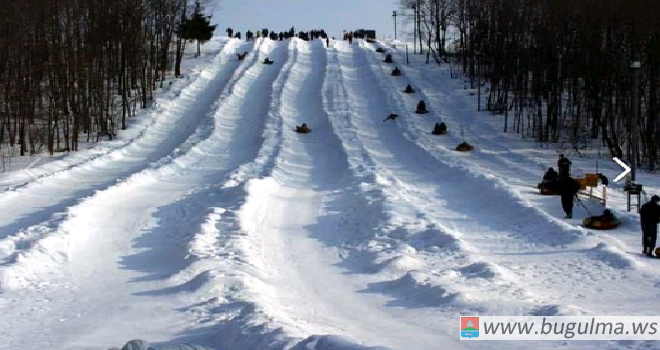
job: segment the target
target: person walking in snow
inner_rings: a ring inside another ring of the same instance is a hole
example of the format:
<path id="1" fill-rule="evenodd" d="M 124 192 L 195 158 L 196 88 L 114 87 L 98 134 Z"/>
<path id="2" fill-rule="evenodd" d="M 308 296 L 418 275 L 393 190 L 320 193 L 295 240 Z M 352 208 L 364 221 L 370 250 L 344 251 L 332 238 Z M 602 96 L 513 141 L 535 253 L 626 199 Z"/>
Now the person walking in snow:
<path id="1" fill-rule="evenodd" d="M 574 199 L 578 192 L 580 188 L 579 183 L 574 179 L 569 176 L 561 177 L 557 184 L 561 199 L 562 208 L 566 214 L 566 218 L 571 219 L 574 203 Z"/>
<path id="2" fill-rule="evenodd" d="M 570 175 L 570 171 L 571 161 L 562 154 L 560 154 L 559 157 L 557 164 L 559 172 L 559 177 L 567 177 Z"/>
<path id="3" fill-rule="evenodd" d="M 642 244 L 643 242 L 643 253 L 651 257 L 656 244 L 657 236 L 657 226 L 660 221 L 660 197 L 657 195 L 653 195 L 650 201 L 641 206 L 640 211 L 640 215 L 641 227 L 643 235 Z"/>

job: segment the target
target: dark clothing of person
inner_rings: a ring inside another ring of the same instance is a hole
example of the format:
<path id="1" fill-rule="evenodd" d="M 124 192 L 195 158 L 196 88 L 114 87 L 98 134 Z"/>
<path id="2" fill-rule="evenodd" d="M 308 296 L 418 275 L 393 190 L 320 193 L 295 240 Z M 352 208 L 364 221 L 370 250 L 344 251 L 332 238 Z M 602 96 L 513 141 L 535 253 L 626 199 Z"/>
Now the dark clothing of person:
<path id="1" fill-rule="evenodd" d="M 417 111 L 422 112 L 426 111 L 426 106 L 424 101 L 422 100 L 418 103 L 417 107 Z"/>
<path id="2" fill-rule="evenodd" d="M 543 179 L 543 181 L 550 182 L 556 181 L 557 180 L 559 176 L 557 172 L 552 168 L 551 168 L 544 174 Z"/>
<path id="3" fill-rule="evenodd" d="M 650 225 L 642 225 L 643 237 L 643 253 L 651 257 L 656 246 L 657 236 L 657 224 Z"/>
<path id="4" fill-rule="evenodd" d="M 650 201 L 641 206 L 640 211 L 640 220 L 642 224 L 658 224 L 660 221 L 660 205 L 655 201 Z"/>
<path id="5" fill-rule="evenodd" d="M 300 126 L 296 126 L 296 132 L 301 133 L 307 133 L 311 132 L 311 129 L 306 125 L 308 124 L 304 123 Z"/>
<path id="6" fill-rule="evenodd" d="M 559 180 L 558 185 L 558 189 L 561 196 L 561 201 L 563 210 L 566 214 L 566 218 L 572 218 L 572 213 L 574 202 L 574 196 L 578 193 L 580 186 L 578 182 L 574 179 L 570 177 L 564 177 Z"/>
<path id="7" fill-rule="evenodd" d="M 545 188 L 552 191 L 557 190 L 559 177 L 558 173 L 552 168 L 549 168 L 547 172 L 545 173 L 543 177 L 542 184 L 543 188 Z"/>
<path id="8" fill-rule="evenodd" d="M 572 212 L 574 204 L 574 199 L 572 195 L 568 196 L 563 195 L 562 194 L 561 199 L 562 208 L 566 214 L 566 218 L 572 218 Z"/>
<path id="9" fill-rule="evenodd" d="M 611 210 L 607 209 L 605 210 L 604 210 L 602 214 L 599 218 L 603 221 L 614 221 L 615 219 L 615 217 Z"/>
<path id="10" fill-rule="evenodd" d="M 570 175 L 570 167 L 572 163 L 568 158 L 564 157 L 560 157 L 560 158 L 557 163 L 558 168 L 560 177 L 566 177 Z"/>
<path id="11" fill-rule="evenodd" d="M 439 123 L 436 123 L 434 127 L 433 134 L 442 134 L 446 132 L 447 130 L 446 124 L 443 122 Z"/>
<path id="12" fill-rule="evenodd" d="M 660 220 L 660 206 L 657 202 L 652 200 L 644 204 L 640 209 L 640 215 L 641 227 L 643 235 L 642 239 L 643 247 L 643 253 L 652 257 L 653 250 L 655 249 L 657 237 L 657 227 Z"/>

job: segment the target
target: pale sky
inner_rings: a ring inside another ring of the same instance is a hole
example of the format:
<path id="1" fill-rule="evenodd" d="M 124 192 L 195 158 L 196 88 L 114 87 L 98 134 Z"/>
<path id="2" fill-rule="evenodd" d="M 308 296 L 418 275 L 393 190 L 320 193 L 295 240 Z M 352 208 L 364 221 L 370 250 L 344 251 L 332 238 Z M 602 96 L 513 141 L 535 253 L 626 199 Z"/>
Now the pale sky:
<path id="1" fill-rule="evenodd" d="M 247 29 L 254 31 L 264 28 L 278 32 L 288 30 L 294 25 L 296 32 L 314 29 L 323 29 L 332 37 L 340 38 L 343 30 L 368 29 L 374 29 L 378 39 L 394 37 L 394 22 L 391 11 L 397 10 L 397 0 L 216 0 L 217 4 L 213 13 L 212 24 L 219 24 L 216 34 L 226 35 L 225 28 L 230 27 L 236 31 L 240 31 L 243 38 Z M 397 35 L 400 40 L 405 33 L 403 18 L 397 17 Z"/>

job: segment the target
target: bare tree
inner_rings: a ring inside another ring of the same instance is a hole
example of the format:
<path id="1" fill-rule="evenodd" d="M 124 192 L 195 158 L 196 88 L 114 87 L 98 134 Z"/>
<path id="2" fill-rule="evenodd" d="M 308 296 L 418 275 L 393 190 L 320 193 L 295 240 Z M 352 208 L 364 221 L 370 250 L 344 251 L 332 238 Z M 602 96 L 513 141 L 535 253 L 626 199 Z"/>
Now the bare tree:
<path id="1" fill-rule="evenodd" d="M 118 127 L 125 130 L 129 118 L 133 117 L 138 104 L 142 109 L 147 106 L 158 81 L 162 82 L 171 70 L 169 56 L 176 38 L 176 29 L 187 5 L 187 0 L 120 0 L 112 1 L 90 0 L 16 0 L 4 4 L 0 16 L 0 78 L 0 147 L 7 142 L 10 146 L 19 145 L 21 155 L 37 152 L 45 144 L 50 153 L 77 150 L 80 137 L 86 134 L 86 141 L 95 141 L 104 136 L 113 138 Z"/>

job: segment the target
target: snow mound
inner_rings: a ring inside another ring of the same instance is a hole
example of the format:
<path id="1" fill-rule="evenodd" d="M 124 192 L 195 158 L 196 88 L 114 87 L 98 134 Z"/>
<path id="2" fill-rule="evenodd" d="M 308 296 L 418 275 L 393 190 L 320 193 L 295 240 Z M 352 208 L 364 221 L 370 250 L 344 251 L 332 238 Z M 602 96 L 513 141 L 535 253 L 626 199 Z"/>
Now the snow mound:
<path id="1" fill-rule="evenodd" d="M 463 300 L 463 293 L 455 292 L 449 292 L 446 288 L 439 284 L 432 281 L 431 276 L 421 271 L 416 270 L 408 272 L 400 278 L 394 280 L 382 282 L 370 283 L 364 292 L 371 292 L 389 294 L 402 297 L 397 301 L 389 304 L 393 306 L 413 306 L 417 307 L 426 306 L 441 306 L 451 304 Z"/>
<path id="2" fill-rule="evenodd" d="M 382 262 L 376 264 L 376 272 L 386 273 L 394 275 L 400 275 L 409 271 L 414 270 L 421 269 L 424 267 L 424 263 L 413 257 L 406 255 L 400 255 L 393 257 L 389 258 Z"/>
<path id="3" fill-rule="evenodd" d="M 639 262 L 633 259 L 630 255 L 618 248 L 609 244 L 601 242 L 594 247 L 588 250 L 587 255 L 593 259 L 601 262 L 615 269 L 630 270 L 639 267 Z"/>
<path id="4" fill-rule="evenodd" d="M 460 241 L 458 238 L 442 230 L 435 228 L 431 228 L 414 233 L 409 237 L 409 243 L 418 250 L 430 249 L 434 250 L 441 249 L 458 250 L 462 249 Z"/>
<path id="5" fill-rule="evenodd" d="M 211 348 L 198 345 L 190 344 L 183 344 L 160 346 L 151 346 L 147 341 L 139 339 L 135 339 L 126 343 L 121 349 L 122 350 L 216 350 Z M 111 348 L 107 350 L 119 350 L 118 348 Z"/>
<path id="6" fill-rule="evenodd" d="M 458 270 L 463 277 L 467 279 L 479 278 L 489 280 L 493 280 L 504 277 L 500 267 L 492 263 L 488 262 L 478 262 L 469 265 Z"/>
<path id="7" fill-rule="evenodd" d="M 342 337 L 331 335 L 313 335 L 302 341 L 290 350 L 389 350 L 388 348 L 375 346 L 366 346 L 353 343 Z"/>
<path id="8" fill-rule="evenodd" d="M 547 305 L 535 307 L 528 311 L 527 314 L 530 316 L 581 316 L 588 315 L 588 312 L 578 307 L 570 305 L 558 305 L 555 304 L 551 305 Z"/>

